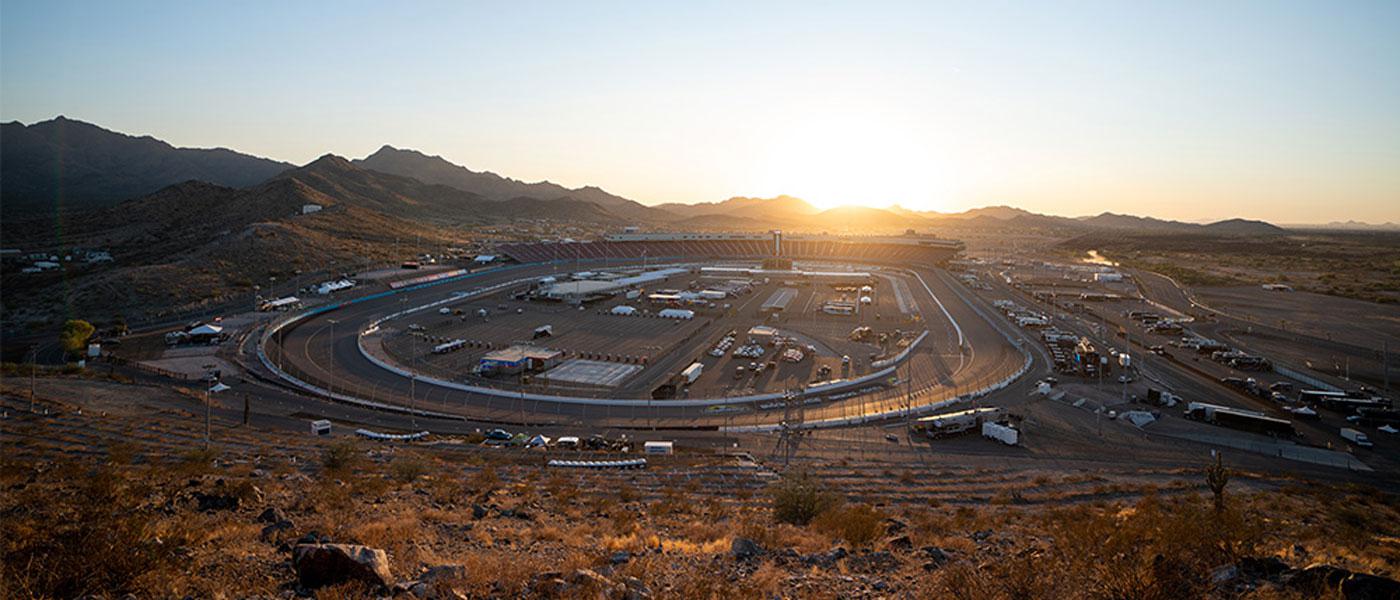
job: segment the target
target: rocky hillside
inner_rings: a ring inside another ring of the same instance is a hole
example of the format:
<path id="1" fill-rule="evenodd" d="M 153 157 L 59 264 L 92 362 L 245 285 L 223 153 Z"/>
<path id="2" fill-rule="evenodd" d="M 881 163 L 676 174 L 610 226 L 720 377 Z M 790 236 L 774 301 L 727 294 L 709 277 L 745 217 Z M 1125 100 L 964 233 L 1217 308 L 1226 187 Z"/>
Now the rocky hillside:
<path id="1" fill-rule="evenodd" d="M 16 322 L 64 314 L 103 319 L 119 314 L 131 319 L 191 309 L 250 296 L 258 285 L 336 266 L 397 261 L 421 251 L 435 252 L 471 239 L 464 232 L 475 225 L 507 223 L 518 220 L 613 224 L 620 220 L 593 203 L 570 199 L 492 201 L 457 189 L 362 169 L 342 158 L 331 155 L 242 190 L 189 180 L 117 206 L 65 215 L 57 228 L 49 218 L 6 223 L 6 243 L 25 248 L 93 248 L 111 251 L 114 262 L 90 265 L 74 263 L 57 272 L 34 274 L 7 273 L 4 300 L 6 321 Z M 302 215 L 303 205 L 321 205 L 322 211 Z"/>
<path id="2" fill-rule="evenodd" d="M 1030 600 L 1070 598 L 1377 599 L 1396 597 L 1400 499 L 1369 486 L 1321 483 L 1233 470 L 1217 503 L 1200 469 L 1118 471 L 1049 465 L 970 466 L 966 455 L 903 464 L 882 460 L 876 447 L 836 460 L 801 459 L 784 473 L 780 460 L 744 459 L 686 448 L 635 471 L 570 470 L 541 466 L 549 451 L 486 447 L 479 436 L 433 436 L 429 443 L 388 443 L 320 438 L 239 423 L 233 410 L 216 417 L 214 447 L 203 451 L 196 393 L 128 383 L 42 379 L 39 387 L 44 416 L 28 414 L 22 383 L 0 384 L 0 403 L 15 423 L 0 432 L 7 449 L 0 472 L 0 589 L 14 597 L 278 597 L 443 599 L 474 598 L 930 598 Z"/>
<path id="3" fill-rule="evenodd" d="M 78 211 L 115 205 L 121 201 L 149 194 L 167 186 L 188 180 L 197 180 L 230 187 L 252 186 L 288 169 L 293 165 L 218 148 L 210 149 L 178 148 L 149 136 L 130 136 L 60 116 L 52 120 L 28 125 L 17 122 L 0 124 L 0 201 L 8 218 L 19 218 L 62 211 Z"/>
<path id="4" fill-rule="evenodd" d="M 519 203 L 521 198 L 542 201 L 569 199 L 592 203 L 619 217 L 646 222 L 666 221 L 673 216 L 591 186 L 572 189 L 547 181 L 529 183 L 501 176 L 491 172 L 476 172 L 450 162 L 439 156 L 429 156 L 414 150 L 399 149 L 386 145 L 365 159 L 358 159 L 353 162 L 362 168 L 415 179 L 424 183 L 441 185 L 472 193 L 486 199 Z"/>

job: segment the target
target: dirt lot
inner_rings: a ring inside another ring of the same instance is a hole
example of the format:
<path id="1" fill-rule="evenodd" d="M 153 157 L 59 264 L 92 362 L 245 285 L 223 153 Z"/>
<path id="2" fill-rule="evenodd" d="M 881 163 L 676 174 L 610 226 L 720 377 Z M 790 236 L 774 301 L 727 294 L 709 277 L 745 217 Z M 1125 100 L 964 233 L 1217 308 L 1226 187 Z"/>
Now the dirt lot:
<path id="1" fill-rule="evenodd" d="M 1324 339 L 1342 341 L 1362 347 L 1378 349 L 1386 342 L 1394 349 L 1400 349 L 1400 305 L 1380 304 L 1301 291 L 1289 292 L 1267 291 L 1258 286 L 1236 286 L 1232 287 L 1204 287 L 1193 290 L 1201 302 L 1213 308 L 1242 318 Z"/>
<path id="2" fill-rule="evenodd" d="M 831 378 L 849 378 L 869 372 L 870 355 L 881 352 L 877 345 L 847 339 L 853 329 L 866 324 L 877 334 L 923 327 L 911 319 L 917 309 L 907 283 L 899 290 L 895 279 L 877 278 L 871 304 L 862 306 L 857 315 L 837 316 L 821 313 L 822 302 L 844 297 L 854 300 L 857 295 L 822 284 L 798 284 L 776 280 L 756 284 L 750 293 L 716 302 L 715 308 L 695 307 L 696 319 L 680 321 L 650 316 L 622 316 L 610 314 L 612 307 L 626 305 L 653 312 L 663 307 L 617 297 L 587 305 L 584 310 L 558 303 L 510 299 L 509 292 L 449 305 L 451 316 L 428 312 L 395 324 L 402 329 L 386 340 L 386 347 L 399 363 L 457 380 L 471 377 L 470 370 L 486 352 L 516 344 L 531 344 L 564 351 L 569 355 L 645 365 L 644 369 L 609 394 L 643 397 L 695 361 L 704 365 L 704 374 L 682 394 L 691 397 L 709 397 L 773 391 L 817 381 L 819 366 L 831 367 Z M 782 362 L 770 345 L 761 358 L 735 357 L 733 351 L 751 339 L 747 332 L 756 325 L 769 325 L 817 350 L 797 363 Z M 776 317 L 761 310 L 761 305 L 784 286 L 798 290 L 785 312 Z M 456 339 L 472 340 L 473 346 L 447 354 L 433 355 L 430 349 L 439 342 Z M 759 376 L 734 377 L 738 366 L 775 362 Z M 735 345 L 718 358 L 707 353 L 732 331 L 736 333 Z M 558 393 L 604 393 L 585 387 L 551 384 L 549 390 Z M 553 335 L 535 340 L 531 334 L 541 325 L 552 325 Z M 507 387 L 516 386 L 516 381 L 500 378 L 484 381 Z M 412 324 L 424 327 L 423 336 L 413 335 L 407 328 Z M 842 355 L 852 357 L 850 366 L 842 366 Z"/>

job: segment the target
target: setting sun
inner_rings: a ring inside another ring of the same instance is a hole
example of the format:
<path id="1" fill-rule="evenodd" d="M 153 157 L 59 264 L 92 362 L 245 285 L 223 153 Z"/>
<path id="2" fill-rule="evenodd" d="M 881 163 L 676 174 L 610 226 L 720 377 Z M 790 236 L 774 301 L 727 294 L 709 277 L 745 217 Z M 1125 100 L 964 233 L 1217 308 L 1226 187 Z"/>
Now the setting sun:
<path id="1" fill-rule="evenodd" d="M 845 205 L 884 207 L 895 203 L 917 210 L 937 210 L 937 198 L 948 191 L 949 179 L 931 149 L 920 141 L 915 128 L 885 112 L 840 107 L 836 109 L 812 109 L 794 113 L 775 128 L 780 132 L 766 145 L 757 189 L 797 196 L 822 209 Z"/>

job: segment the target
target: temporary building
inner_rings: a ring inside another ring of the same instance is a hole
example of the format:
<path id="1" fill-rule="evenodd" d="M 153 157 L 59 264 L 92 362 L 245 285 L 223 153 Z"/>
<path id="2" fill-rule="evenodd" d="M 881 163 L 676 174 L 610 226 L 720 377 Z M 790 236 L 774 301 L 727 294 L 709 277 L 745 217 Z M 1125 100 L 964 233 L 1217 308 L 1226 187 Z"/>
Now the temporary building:
<path id="1" fill-rule="evenodd" d="M 204 338 L 206 339 L 221 336 L 223 329 L 221 326 L 210 324 L 204 324 L 187 331 L 188 335 L 193 339 Z"/>
<path id="2" fill-rule="evenodd" d="M 1007 445 L 1017 445 L 1019 441 L 1019 431 L 1007 425 L 988 421 L 982 424 L 982 435 L 987 438 L 999 441 Z"/>
<path id="3" fill-rule="evenodd" d="M 623 316 L 634 315 L 637 311 L 637 309 L 633 307 L 624 305 L 618 305 L 611 309 L 610 313 L 614 315 L 625 315 Z"/>
<path id="4" fill-rule="evenodd" d="M 667 308 L 662 310 L 657 313 L 659 317 L 672 319 L 685 320 L 690 320 L 694 318 L 695 314 L 693 310 Z"/>
<path id="5" fill-rule="evenodd" d="M 644 443 L 644 454 L 657 454 L 668 455 L 674 453 L 674 443 L 671 441 L 648 441 Z"/>

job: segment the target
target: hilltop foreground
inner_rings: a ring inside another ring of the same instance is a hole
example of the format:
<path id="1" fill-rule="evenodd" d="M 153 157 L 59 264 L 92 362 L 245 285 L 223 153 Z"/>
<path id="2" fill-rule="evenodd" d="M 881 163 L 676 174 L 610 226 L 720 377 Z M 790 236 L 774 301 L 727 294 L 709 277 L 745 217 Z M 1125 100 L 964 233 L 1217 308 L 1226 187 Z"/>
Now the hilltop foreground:
<path id="1" fill-rule="evenodd" d="M 545 467 L 543 451 L 487 448 L 473 434 L 409 444 L 318 438 L 280 428 L 215 421 L 215 445 L 202 449 L 202 415 L 191 391 L 87 377 L 40 378 L 36 414 L 28 413 L 28 383 L 8 379 L 3 390 L 5 456 L 0 469 L 4 597 L 274 598 L 285 597 L 515 598 L 520 597 L 676 598 L 867 597 L 926 598 L 1395 598 L 1400 567 L 1400 498 L 1369 488 L 1230 470 L 1222 507 L 1217 509 L 1203 469 L 1098 469 L 889 462 L 875 445 L 850 450 L 845 459 L 800 459 L 784 470 L 781 460 L 690 450 L 633 471 L 583 471 Z"/>

